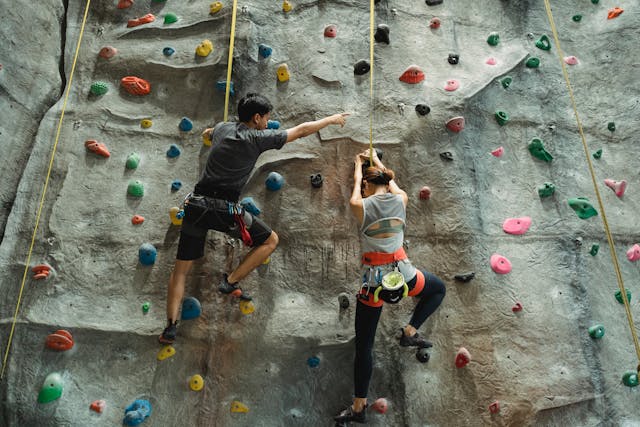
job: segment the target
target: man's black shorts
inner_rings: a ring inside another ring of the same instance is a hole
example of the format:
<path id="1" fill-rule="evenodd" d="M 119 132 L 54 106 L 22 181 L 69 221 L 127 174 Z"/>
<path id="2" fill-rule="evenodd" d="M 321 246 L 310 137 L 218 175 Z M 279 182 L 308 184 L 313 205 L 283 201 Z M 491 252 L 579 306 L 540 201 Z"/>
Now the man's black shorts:
<path id="1" fill-rule="evenodd" d="M 241 238 L 239 227 L 235 221 L 233 215 L 229 213 L 229 205 L 227 201 L 198 195 L 193 195 L 186 201 L 184 210 L 185 214 L 182 224 L 176 259 L 181 260 L 194 260 L 203 256 L 207 233 L 211 229 L 223 232 L 234 238 Z M 243 218 L 252 240 L 252 248 L 261 245 L 268 239 L 273 231 L 262 220 L 243 210 Z"/>

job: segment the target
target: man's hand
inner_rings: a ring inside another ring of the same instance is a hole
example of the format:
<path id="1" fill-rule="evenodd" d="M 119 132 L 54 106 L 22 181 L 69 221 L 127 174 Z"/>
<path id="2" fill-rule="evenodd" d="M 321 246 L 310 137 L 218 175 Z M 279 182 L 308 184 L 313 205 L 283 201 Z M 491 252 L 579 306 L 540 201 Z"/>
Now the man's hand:
<path id="1" fill-rule="evenodd" d="M 345 125 L 347 116 L 350 116 L 350 113 L 338 113 L 340 114 L 335 114 L 329 117 L 330 121 L 330 124 L 340 125 L 342 127 Z"/>

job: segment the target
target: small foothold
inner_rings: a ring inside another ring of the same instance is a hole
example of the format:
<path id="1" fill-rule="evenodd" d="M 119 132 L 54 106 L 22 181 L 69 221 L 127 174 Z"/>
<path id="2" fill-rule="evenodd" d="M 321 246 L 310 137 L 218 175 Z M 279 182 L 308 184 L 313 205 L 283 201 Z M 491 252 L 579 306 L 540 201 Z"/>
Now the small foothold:
<path id="1" fill-rule="evenodd" d="M 510 118 L 507 112 L 503 111 L 497 111 L 496 110 L 495 115 L 496 120 L 500 126 L 504 126 L 509 120 Z"/>
<path id="2" fill-rule="evenodd" d="M 424 116 L 425 116 L 430 113 L 430 108 L 428 105 L 424 104 L 417 104 L 415 108 L 415 110 L 419 115 Z"/>
<path id="3" fill-rule="evenodd" d="M 512 312 L 517 313 L 515 312 L 519 312 L 523 310 L 523 306 L 520 302 L 516 302 L 512 308 Z"/>
<path id="4" fill-rule="evenodd" d="M 275 120 L 268 120 L 267 125 L 267 129 L 279 129 L 281 125 L 279 121 Z"/>
<path id="5" fill-rule="evenodd" d="M 578 62 L 578 58 L 572 55 L 571 56 L 567 56 L 564 58 L 564 62 L 568 65 L 577 65 L 579 61 Z"/>
<path id="6" fill-rule="evenodd" d="M 531 57 L 526 61 L 525 66 L 528 68 L 538 68 L 540 64 L 540 59 L 536 57 Z"/>
<path id="7" fill-rule="evenodd" d="M 153 123 L 151 119 L 143 119 L 142 121 L 141 119 L 140 125 L 143 129 L 147 129 L 151 127 Z"/>
<path id="8" fill-rule="evenodd" d="M 231 404 L 230 411 L 236 413 L 246 413 L 250 410 L 249 409 L 246 405 L 238 401 L 232 401 Z"/>
<path id="9" fill-rule="evenodd" d="M 155 16 L 150 13 L 138 18 L 130 19 L 128 22 L 127 27 L 134 27 L 145 24 L 155 21 Z"/>
<path id="10" fill-rule="evenodd" d="M 33 279 L 38 280 L 47 279 L 49 276 L 51 272 L 51 267 L 47 264 L 38 264 L 31 268 L 31 270 L 34 274 Z"/>
<path id="11" fill-rule="evenodd" d="M 322 174 L 318 173 L 310 176 L 310 181 L 313 188 L 321 188 L 323 184 L 323 179 Z"/>
<path id="12" fill-rule="evenodd" d="M 551 49 L 551 43 L 549 37 L 545 34 L 544 34 L 540 36 L 540 37 L 535 43 L 536 47 L 540 48 L 539 49 L 547 51 Z"/>
<path id="13" fill-rule="evenodd" d="M 591 0 L 592 4 L 598 4 L 599 2 L 599 0 Z"/>
<path id="14" fill-rule="evenodd" d="M 108 83 L 101 81 L 97 81 L 93 83 L 92 84 L 90 88 L 90 93 L 95 96 L 101 96 L 107 93 L 109 88 Z"/>
<path id="15" fill-rule="evenodd" d="M 598 149 L 597 151 L 592 154 L 595 160 L 596 159 L 600 159 L 602 157 L 603 151 L 602 149 Z"/>
<path id="16" fill-rule="evenodd" d="M 608 122 L 607 127 L 609 131 L 613 132 L 617 129 L 616 128 L 615 122 Z"/>
<path id="17" fill-rule="evenodd" d="M 138 153 L 134 152 L 128 155 L 125 166 L 128 169 L 135 169 L 138 167 L 140 160 L 140 156 Z"/>
<path id="18" fill-rule="evenodd" d="M 475 272 L 471 271 L 471 272 L 456 274 L 454 277 L 455 280 L 460 281 L 465 283 L 471 281 L 475 276 Z"/>
<path id="19" fill-rule="evenodd" d="M 99 142 L 95 140 L 86 140 L 84 144 L 88 151 L 90 151 L 98 155 L 106 158 L 110 157 L 110 153 L 105 144 Z"/>
<path id="20" fill-rule="evenodd" d="M 600 324 L 596 324 L 588 328 L 588 332 L 591 338 L 597 339 L 601 339 L 605 334 L 605 330 L 604 326 Z"/>
<path id="21" fill-rule="evenodd" d="M 149 312 L 151 304 L 149 303 L 151 302 L 144 302 L 141 306 L 142 311 L 146 314 L 147 313 Z"/>
<path id="22" fill-rule="evenodd" d="M 496 157 L 501 157 L 504 153 L 504 147 L 501 146 L 496 149 L 492 151 L 491 152 L 492 155 Z"/>
<path id="23" fill-rule="evenodd" d="M 432 6 L 439 5 L 443 3 L 443 0 L 425 0 L 425 1 L 428 6 Z"/>
<path id="24" fill-rule="evenodd" d="M 290 12 L 293 8 L 293 7 L 292 3 L 287 0 L 284 0 L 282 4 L 282 8 L 283 12 Z"/>
<path id="25" fill-rule="evenodd" d="M 491 33 L 490 33 L 487 39 L 487 43 L 492 46 L 496 46 L 499 44 L 499 40 L 500 38 L 498 33 L 497 32 L 493 32 Z"/>
<path id="26" fill-rule="evenodd" d="M 185 297 L 182 304 L 181 316 L 182 320 L 191 320 L 197 318 L 201 315 L 201 304 L 197 298 L 193 297 Z"/>
<path id="27" fill-rule="evenodd" d="M 512 271 L 512 267 L 510 261 L 505 257 L 501 255 L 497 254 L 493 254 L 490 258 L 490 264 L 492 269 L 495 273 L 502 274 L 507 274 Z"/>
<path id="28" fill-rule="evenodd" d="M 138 225 L 143 223 L 145 219 L 143 216 L 139 215 L 134 215 L 131 220 L 131 223 L 134 225 Z"/>
<path id="29" fill-rule="evenodd" d="M 42 387 L 41 388 L 38 397 L 38 403 L 47 403 L 58 399 L 61 397 L 63 389 L 63 381 L 61 375 L 57 373 L 51 373 L 46 377 Z"/>
<path id="30" fill-rule="evenodd" d="M 363 75 L 369 72 L 371 67 L 368 61 L 364 59 L 360 60 L 354 64 L 354 74 L 357 75 Z"/>
<path id="31" fill-rule="evenodd" d="M 157 360 L 162 361 L 175 355 L 176 351 L 174 347 L 167 345 L 168 346 L 164 346 L 158 353 L 157 356 Z"/>
<path id="32" fill-rule="evenodd" d="M 314 368 L 318 367 L 320 363 L 320 361 L 319 357 L 316 356 L 312 356 L 307 359 L 307 363 L 309 367 Z"/>
<path id="33" fill-rule="evenodd" d="M 184 211 L 178 207 L 174 207 L 176 206 L 170 208 L 169 213 L 170 219 L 172 224 L 178 226 L 182 225 L 183 220 L 184 216 Z"/>
<path id="34" fill-rule="evenodd" d="M 338 298 L 339 306 L 342 310 L 347 309 L 350 305 L 349 296 L 348 294 L 343 292 L 338 295 Z"/>
<path id="35" fill-rule="evenodd" d="M 508 89 L 511 84 L 513 80 L 512 77 L 508 76 L 506 76 L 500 81 L 504 89 Z"/>
<path id="36" fill-rule="evenodd" d="M 179 125 L 179 129 L 184 132 L 187 132 L 192 130 L 193 128 L 193 124 L 191 120 L 186 117 L 183 117 L 180 122 Z"/>
<path id="37" fill-rule="evenodd" d="M 623 376 L 622 380 L 624 385 L 630 387 L 635 387 L 639 384 L 638 373 L 639 372 L 633 371 L 628 371 L 623 374 Z"/>
<path id="38" fill-rule="evenodd" d="M 461 368 L 465 366 L 471 361 L 471 357 L 470 353 L 466 348 L 462 347 L 457 351 L 454 361 L 455 361 L 455 365 L 457 368 Z"/>
<path id="39" fill-rule="evenodd" d="M 96 400 L 90 404 L 90 409 L 94 411 L 94 412 L 101 413 L 103 412 L 106 406 L 106 401 L 104 400 Z"/>
<path id="40" fill-rule="evenodd" d="M 436 30 L 434 29 L 439 29 L 441 26 L 441 21 L 439 18 L 435 17 L 432 17 L 429 23 L 430 28 Z"/>
<path id="41" fill-rule="evenodd" d="M 182 188 L 182 183 L 181 181 L 176 179 L 177 180 L 172 181 L 171 186 L 171 191 L 174 192 L 180 190 L 181 186 Z"/>
<path id="42" fill-rule="evenodd" d="M 422 82 L 425 78 L 425 74 L 419 66 L 415 65 L 412 65 L 407 68 L 399 78 L 400 81 L 411 84 L 416 84 Z"/>
<path id="43" fill-rule="evenodd" d="M 151 89 L 149 82 L 141 78 L 134 76 L 126 76 L 121 79 L 121 85 L 129 94 L 136 95 L 140 96 L 149 94 Z"/>
<path id="44" fill-rule="evenodd" d="M 488 408 L 490 413 L 492 414 L 496 414 L 500 412 L 500 402 L 498 401 L 494 401 L 494 402 L 490 404 Z"/>
<path id="45" fill-rule="evenodd" d="M 170 24 L 174 23 L 178 21 L 178 18 L 176 14 L 171 12 L 164 15 L 164 24 Z"/>
<path id="46" fill-rule="evenodd" d="M 439 153 L 440 158 L 447 161 L 452 161 L 454 160 L 453 155 L 451 152 L 445 151 L 447 152 L 443 152 Z"/>
<path id="47" fill-rule="evenodd" d="M 254 199 L 251 197 L 245 197 L 240 201 L 240 205 L 244 208 L 244 210 L 255 216 L 259 216 L 261 212 L 261 211 L 255 203 Z"/>
<path id="48" fill-rule="evenodd" d="M 578 14 L 572 17 L 572 20 L 575 22 L 580 22 L 582 19 L 582 15 Z"/>
<path id="49" fill-rule="evenodd" d="M 375 41 L 378 42 L 389 44 L 390 42 L 390 31 L 389 27 L 385 24 L 379 24 L 376 29 L 374 36 Z"/>
<path id="50" fill-rule="evenodd" d="M 201 375 L 197 374 L 194 374 L 189 380 L 189 386 L 192 391 L 201 391 L 204 386 L 204 380 Z"/>
<path id="51" fill-rule="evenodd" d="M 276 74 L 277 72 L 277 77 L 279 82 L 285 82 L 289 80 L 290 76 L 289 69 L 287 64 L 281 64 L 277 69 Z"/>
<path id="52" fill-rule="evenodd" d="M 276 172 L 270 172 L 267 177 L 266 181 L 265 182 L 267 188 L 271 191 L 276 191 L 280 189 L 284 183 L 284 179 L 283 176 Z"/>
<path id="53" fill-rule="evenodd" d="M 618 7 L 614 7 L 608 11 L 607 19 L 613 19 L 621 15 L 624 11 L 622 8 Z"/>
<path id="54" fill-rule="evenodd" d="M 74 345 L 74 341 L 72 337 L 71 333 L 65 330 L 58 330 L 53 333 L 48 335 L 45 341 L 45 346 L 51 350 L 60 351 L 66 351 L 71 349 Z"/>
<path id="55" fill-rule="evenodd" d="M 538 191 L 539 197 L 543 198 L 545 197 L 549 197 L 553 195 L 555 191 L 555 186 L 553 183 L 545 182 L 543 185 L 538 188 Z"/>
<path id="56" fill-rule="evenodd" d="M 202 57 L 207 57 L 213 50 L 213 44 L 210 39 L 205 39 L 197 46 L 195 51 L 197 56 Z"/>
<path id="57" fill-rule="evenodd" d="M 264 44 L 260 44 L 258 48 L 258 53 L 260 57 L 264 58 L 268 58 L 272 53 L 273 49 L 269 46 Z"/>
<path id="58" fill-rule="evenodd" d="M 450 119 L 446 122 L 446 127 L 451 131 L 456 133 L 460 132 L 464 129 L 465 125 L 465 121 L 464 117 L 460 116 L 456 117 L 454 117 Z"/>
<path id="59" fill-rule="evenodd" d="M 107 59 L 109 59 L 113 57 L 117 54 L 117 49 L 111 46 L 105 46 L 100 50 L 98 55 L 102 58 Z"/>
<path id="60" fill-rule="evenodd" d="M 623 196 L 627 186 L 627 181 L 625 180 L 617 181 L 610 179 L 605 179 L 604 182 L 606 186 L 612 189 L 617 197 L 621 197 Z"/>
<path id="61" fill-rule="evenodd" d="M 590 250 L 590 254 L 593 256 L 596 256 L 599 250 L 599 245 L 597 244 L 593 244 Z"/>
<path id="62" fill-rule="evenodd" d="M 128 195 L 134 197 L 142 197 L 144 194 L 144 185 L 138 180 L 133 180 L 128 183 L 127 192 Z"/>
<path id="63" fill-rule="evenodd" d="M 427 348 L 418 348 L 416 352 L 416 357 L 419 362 L 423 363 L 427 363 L 430 359 L 430 355 Z"/>
<path id="64" fill-rule="evenodd" d="M 157 255 L 157 250 L 151 243 L 145 243 L 140 246 L 139 251 L 139 260 L 141 264 L 146 265 L 152 265 L 155 263 Z"/>
<path id="65" fill-rule="evenodd" d="M 119 9 L 124 9 L 128 8 L 132 6 L 134 2 L 133 0 L 119 0 L 117 7 Z"/>
<path id="66" fill-rule="evenodd" d="M 447 60 L 449 64 L 454 65 L 458 64 L 459 62 L 459 54 L 450 53 Z"/>
<path id="67" fill-rule="evenodd" d="M 616 299 L 620 304 L 624 304 L 623 295 L 619 289 L 617 292 L 616 290 L 615 297 Z M 630 290 L 626 290 L 626 296 L 627 302 L 631 303 L 631 295 L 632 297 Z"/>
<path id="68" fill-rule="evenodd" d="M 459 81 L 454 79 L 451 79 L 446 81 L 444 89 L 447 91 L 454 91 L 458 89 L 459 87 Z"/>
<path id="69" fill-rule="evenodd" d="M 568 203 L 570 207 L 574 210 L 580 219 L 587 219 L 594 216 L 597 216 L 598 214 L 594 207 L 590 203 L 588 199 L 583 197 L 574 198 L 568 199 Z"/>
<path id="70" fill-rule="evenodd" d="M 504 221 L 502 226 L 504 232 L 514 235 L 521 235 L 526 233 L 531 225 L 532 218 L 524 216 L 526 217 L 514 218 L 509 218 Z"/>
<path id="71" fill-rule="evenodd" d="M 227 83 L 226 80 L 220 80 L 216 82 L 216 89 L 222 92 L 226 92 L 226 87 Z M 234 82 L 232 81 L 229 86 L 229 92 L 231 96 L 235 96 Z"/>
<path id="72" fill-rule="evenodd" d="M 337 35 L 337 26 L 333 24 L 329 24 L 331 25 L 326 26 L 324 30 L 324 37 L 331 38 L 335 38 Z"/>
<path id="73" fill-rule="evenodd" d="M 166 153 L 167 157 L 172 158 L 178 157 L 181 153 L 181 151 L 179 147 L 175 144 L 171 144 L 169 148 Z"/>
<path id="74" fill-rule="evenodd" d="M 171 47 L 167 47 L 163 48 L 163 51 L 162 51 L 165 56 L 170 56 L 174 54 L 175 53 L 175 49 Z"/>
<path id="75" fill-rule="evenodd" d="M 640 245 L 636 244 L 634 244 L 631 248 L 627 250 L 626 255 L 629 261 L 634 262 L 640 259 Z"/>
<path id="76" fill-rule="evenodd" d="M 553 159 L 552 155 L 546 151 L 546 150 L 541 139 L 537 138 L 533 138 L 528 145 L 528 149 L 533 156 L 537 158 L 546 162 L 551 162 Z"/>
<path id="77" fill-rule="evenodd" d="M 492 66 L 497 64 L 497 59 L 493 57 L 489 57 L 485 62 L 487 65 L 491 65 Z"/>
<path id="78" fill-rule="evenodd" d="M 213 15 L 217 13 L 222 9 L 223 5 L 220 1 L 213 2 L 215 3 L 210 4 L 210 14 Z"/>
<path id="79" fill-rule="evenodd" d="M 381 414 L 383 414 L 387 412 L 388 408 L 388 402 L 386 398 L 381 397 L 381 398 L 376 399 L 372 405 L 371 406 L 372 410 L 373 410 Z"/>
<path id="80" fill-rule="evenodd" d="M 125 408 L 125 415 L 123 423 L 128 426 L 137 426 L 150 416 L 152 411 L 151 404 L 148 400 L 142 399 L 137 399 L 131 404 Z"/>
<path id="81" fill-rule="evenodd" d="M 419 198 L 422 200 L 429 200 L 431 196 L 431 190 L 428 186 L 424 186 L 420 189 L 419 194 Z"/>
<path id="82" fill-rule="evenodd" d="M 239 308 L 243 315 L 248 315 L 255 311 L 255 307 L 252 301 L 241 300 L 239 303 Z"/>

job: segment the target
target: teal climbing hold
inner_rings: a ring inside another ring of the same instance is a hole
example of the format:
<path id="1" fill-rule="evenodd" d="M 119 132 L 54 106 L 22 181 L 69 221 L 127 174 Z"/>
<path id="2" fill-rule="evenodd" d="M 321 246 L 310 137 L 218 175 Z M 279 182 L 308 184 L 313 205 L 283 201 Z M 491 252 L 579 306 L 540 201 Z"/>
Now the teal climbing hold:
<path id="1" fill-rule="evenodd" d="M 57 373 L 51 373 L 46 377 L 44 382 L 40 390 L 38 397 L 38 403 L 47 403 L 58 399 L 61 397 L 63 389 L 63 381 L 61 375 Z"/>
<path id="2" fill-rule="evenodd" d="M 318 367 L 320 363 L 320 358 L 317 356 L 312 356 L 307 359 L 307 363 L 309 367 L 314 368 Z"/>
<path id="3" fill-rule="evenodd" d="M 602 149 L 598 149 L 597 151 L 593 153 L 594 160 L 595 159 L 600 159 L 602 155 L 603 151 Z"/>
<path id="4" fill-rule="evenodd" d="M 615 296 L 616 300 L 621 304 L 625 304 L 624 303 L 621 291 L 619 289 L 617 292 L 616 290 Z M 630 290 L 626 290 L 626 292 L 627 302 L 631 303 L 631 295 L 632 297 Z"/>
<path id="5" fill-rule="evenodd" d="M 152 265 L 155 263 L 157 255 L 157 250 L 153 244 L 149 243 L 145 243 L 140 246 L 139 251 L 139 260 L 141 264 L 146 265 Z"/>
<path id="6" fill-rule="evenodd" d="M 599 2 L 599 0 L 591 0 L 592 4 L 598 4 Z"/>
<path id="7" fill-rule="evenodd" d="M 193 129 L 193 125 L 192 121 L 188 118 L 187 117 L 183 117 L 180 122 L 179 125 L 179 129 L 182 131 L 187 132 Z"/>
<path id="8" fill-rule="evenodd" d="M 500 81 L 504 89 L 508 89 L 511 84 L 513 80 L 511 76 L 506 76 Z"/>
<path id="9" fill-rule="evenodd" d="M 279 121 L 275 120 L 268 120 L 267 125 L 267 129 L 279 129 L 281 124 L 280 123 Z"/>
<path id="10" fill-rule="evenodd" d="M 259 56 L 266 59 L 267 58 L 272 54 L 273 49 L 269 46 L 264 44 L 260 44 L 258 48 L 258 52 Z"/>
<path id="11" fill-rule="evenodd" d="M 497 46 L 499 43 L 499 35 L 497 32 L 493 32 L 491 33 L 490 33 L 487 39 L 487 43 L 492 46 Z"/>
<path id="12" fill-rule="evenodd" d="M 97 81 L 93 83 L 92 84 L 90 88 L 90 93 L 95 96 L 101 96 L 107 93 L 109 89 L 108 83 L 101 81 Z"/>
<path id="13" fill-rule="evenodd" d="M 503 111 L 496 111 L 495 113 L 495 117 L 497 121 L 500 126 L 504 126 L 509 120 L 509 114 Z"/>
<path id="14" fill-rule="evenodd" d="M 591 248 L 590 253 L 592 256 L 596 256 L 598 253 L 599 249 L 599 245 L 597 244 L 593 244 Z"/>
<path id="15" fill-rule="evenodd" d="M 165 14 L 164 19 L 164 24 L 170 24 L 174 23 L 178 21 L 178 18 L 176 14 L 174 13 L 168 12 L 170 13 Z"/>
<path id="16" fill-rule="evenodd" d="M 138 153 L 134 152 L 129 154 L 126 160 L 126 164 L 125 165 L 127 169 L 135 169 L 138 167 L 140 160 L 140 156 Z"/>
<path id="17" fill-rule="evenodd" d="M 630 387 L 635 387 L 639 384 L 638 373 L 635 371 L 628 371 L 623 374 L 623 376 L 622 380 L 624 385 Z"/>
<path id="18" fill-rule="evenodd" d="M 545 182 L 543 185 L 538 188 L 538 193 L 541 198 L 548 197 L 552 196 L 554 194 L 555 190 L 555 186 L 554 184 L 549 182 Z"/>
<path id="19" fill-rule="evenodd" d="M 597 216 L 598 214 L 587 198 L 581 197 L 572 198 L 567 201 L 569 205 L 576 213 L 580 219 L 587 219 L 594 216 Z"/>
<path id="20" fill-rule="evenodd" d="M 553 159 L 552 155 L 545 150 L 542 140 L 538 138 L 533 138 L 529 144 L 528 148 L 531 154 L 535 157 L 546 162 L 551 162 Z"/>
<path id="21" fill-rule="evenodd" d="M 607 127 L 609 131 L 613 132 L 617 129 L 616 128 L 615 122 L 608 122 Z"/>
<path id="22" fill-rule="evenodd" d="M 540 36 L 540 37 L 535 43 L 536 47 L 543 50 L 547 51 L 551 49 L 551 44 L 549 38 L 546 34 L 544 34 Z"/>
<path id="23" fill-rule="evenodd" d="M 188 297 L 183 300 L 181 315 L 182 320 L 189 320 L 197 318 L 201 315 L 201 304 L 197 298 L 193 297 Z"/>
<path id="24" fill-rule="evenodd" d="M 257 206 L 254 201 L 255 200 L 251 197 L 244 197 L 240 202 L 240 204 L 243 208 L 246 211 L 250 213 L 255 216 L 259 216 L 261 212 L 261 211 Z"/>
<path id="25" fill-rule="evenodd" d="M 597 339 L 601 339 L 605 334 L 605 329 L 603 325 L 597 324 L 590 327 L 589 327 L 588 331 L 591 338 Z"/>
<path id="26" fill-rule="evenodd" d="M 284 179 L 282 175 L 276 172 L 270 172 L 265 182 L 267 188 L 272 191 L 276 191 L 280 189 L 284 183 Z"/>
<path id="27" fill-rule="evenodd" d="M 540 59 L 536 57 L 531 57 L 526 61 L 525 66 L 528 68 L 538 68 L 540 64 Z"/>
<path id="28" fill-rule="evenodd" d="M 226 92 L 226 80 L 220 80 L 216 82 L 216 89 L 221 92 Z M 235 95 L 234 85 L 234 81 L 230 83 L 229 92 L 231 96 Z"/>
<path id="29" fill-rule="evenodd" d="M 144 188 L 143 183 L 137 180 L 131 180 L 133 181 L 129 181 L 127 189 L 127 194 L 133 197 L 142 197 L 144 194 Z"/>
<path id="30" fill-rule="evenodd" d="M 172 158 L 178 157 L 181 153 L 181 151 L 179 147 L 175 144 L 171 144 L 169 148 L 166 153 L 167 157 Z"/>
<path id="31" fill-rule="evenodd" d="M 572 19 L 575 22 L 580 22 L 582 19 L 582 15 L 578 14 L 577 14 L 573 16 Z"/>
<path id="32" fill-rule="evenodd" d="M 177 180 L 172 181 L 171 186 L 171 191 L 173 192 L 178 191 L 180 190 L 182 186 L 182 182 L 180 180 L 176 179 Z"/>
<path id="33" fill-rule="evenodd" d="M 136 399 L 132 404 L 128 405 L 125 409 L 125 415 L 123 423 L 128 426 L 137 426 L 143 422 L 147 418 L 151 415 L 152 409 L 151 404 L 148 400 L 142 399 Z"/>

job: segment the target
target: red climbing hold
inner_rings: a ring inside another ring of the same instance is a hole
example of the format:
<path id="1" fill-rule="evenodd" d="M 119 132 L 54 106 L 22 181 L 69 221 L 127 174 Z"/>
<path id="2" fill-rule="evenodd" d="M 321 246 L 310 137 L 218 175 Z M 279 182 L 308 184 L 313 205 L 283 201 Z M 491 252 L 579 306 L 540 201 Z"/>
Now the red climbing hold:
<path id="1" fill-rule="evenodd" d="M 436 29 L 440 28 L 441 24 L 441 22 L 439 18 L 435 17 L 433 17 L 430 21 L 429 25 L 431 29 Z"/>
<path id="2" fill-rule="evenodd" d="M 419 194 L 419 198 L 422 200 L 429 200 L 431 196 L 431 191 L 430 187 L 426 186 L 423 186 L 420 191 Z"/>
<path id="3" fill-rule="evenodd" d="M 634 262 L 640 259 L 640 245 L 636 244 L 634 244 L 626 253 L 628 260 Z"/>
<path id="4" fill-rule="evenodd" d="M 515 312 L 519 312 L 523 310 L 523 306 L 520 302 L 516 302 L 512 308 L 512 312 L 517 313 Z"/>
<path id="5" fill-rule="evenodd" d="M 149 94 L 151 89 L 150 83 L 141 78 L 133 76 L 126 76 L 121 79 L 121 84 L 124 89 L 131 94 L 140 96 Z"/>
<path id="6" fill-rule="evenodd" d="M 127 26 L 128 27 L 134 27 L 148 23 L 152 22 L 155 20 L 155 16 L 153 14 L 149 13 L 141 17 L 129 20 Z"/>
<path id="7" fill-rule="evenodd" d="M 106 401 L 104 400 L 96 400 L 90 404 L 90 409 L 98 413 L 102 413 L 104 409 L 106 406 Z"/>
<path id="8" fill-rule="evenodd" d="M 488 408 L 490 413 L 492 414 L 496 414 L 500 412 L 500 402 L 498 401 L 494 401 L 494 402 L 490 404 Z"/>
<path id="9" fill-rule="evenodd" d="M 117 49 L 111 46 L 105 46 L 100 50 L 98 55 L 103 58 L 105 59 L 109 59 L 113 57 L 117 54 Z"/>
<path id="10" fill-rule="evenodd" d="M 388 402 L 386 398 L 380 398 L 376 399 L 374 403 L 372 405 L 372 409 L 377 412 L 381 414 L 387 413 L 386 412 L 388 408 Z"/>
<path id="11" fill-rule="evenodd" d="M 612 189 L 615 193 L 617 197 L 621 197 L 623 196 L 626 189 L 627 184 L 626 180 L 617 181 L 610 179 L 605 179 L 604 182 L 606 186 Z"/>
<path id="12" fill-rule="evenodd" d="M 134 225 L 138 225 L 143 223 L 145 219 L 143 216 L 139 215 L 134 215 L 131 220 L 131 223 Z"/>
<path id="13" fill-rule="evenodd" d="M 503 223 L 503 231 L 509 234 L 517 235 L 521 235 L 526 233 L 530 226 L 532 221 L 530 217 L 522 217 L 518 218 L 510 218 L 506 219 Z"/>
<path id="14" fill-rule="evenodd" d="M 46 279 L 49 276 L 51 268 L 49 265 L 43 264 L 38 264 L 31 269 L 34 274 L 33 278 L 36 280 Z"/>
<path id="15" fill-rule="evenodd" d="M 416 84 L 422 82 L 425 78 L 425 74 L 419 66 L 415 65 L 412 65 L 407 68 L 399 78 L 403 82 L 411 84 Z"/>
<path id="16" fill-rule="evenodd" d="M 504 147 L 500 147 L 492 151 L 491 152 L 492 155 L 496 157 L 500 157 L 503 155 L 504 151 Z"/>
<path id="17" fill-rule="evenodd" d="M 89 151 L 93 152 L 98 155 L 106 158 L 110 157 L 110 153 L 107 148 L 106 145 L 95 140 L 89 140 L 85 141 L 85 146 Z"/>
<path id="18" fill-rule="evenodd" d="M 332 24 L 325 27 L 324 32 L 324 36 L 330 38 L 335 38 L 337 35 L 337 26 L 333 24 Z"/>
<path id="19" fill-rule="evenodd" d="M 471 360 L 471 356 L 469 352 L 466 348 L 462 347 L 458 350 L 458 351 L 455 357 L 455 364 L 457 368 L 461 368 L 467 365 L 470 361 Z"/>
<path id="20" fill-rule="evenodd" d="M 511 263 L 508 259 L 501 255 L 497 254 L 493 254 L 490 259 L 490 264 L 493 271 L 499 274 L 505 274 L 509 273 L 512 269 Z"/>
<path id="21" fill-rule="evenodd" d="M 125 9 L 131 7 L 133 4 L 133 0 L 120 0 L 117 5 L 117 8 L 120 9 Z"/>
<path id="22" fill-rule="evenodd" d="M 454 117 L 450 119 L 446 122 L 446 127 L 451 131 L 457 133 L 463 130 L 465 126 L 465 121 L 464 117 L 460 116 L 456 117 Z"/>
<path id="23" fill-rule="evenodd" d="M 58 330 L 53 333 L 47 336 L 45 343 L 46 347 L 52 350 L 61 351 L 65 351 L 69 350 L 74 346 L 74 342 L 72 336 L 68 331 L 64 330 Z"/>
<path id="24" fill-rule="evenodd" d="M 613 19 L 617 17 L 623 13 L 624 11 L 622 8 L 618 7 L 614 7 L 608 11 L 608 14 L 607 19 Z"/>

